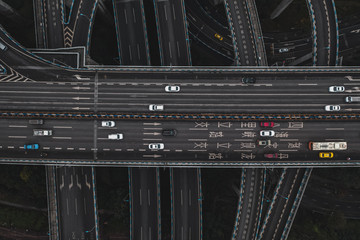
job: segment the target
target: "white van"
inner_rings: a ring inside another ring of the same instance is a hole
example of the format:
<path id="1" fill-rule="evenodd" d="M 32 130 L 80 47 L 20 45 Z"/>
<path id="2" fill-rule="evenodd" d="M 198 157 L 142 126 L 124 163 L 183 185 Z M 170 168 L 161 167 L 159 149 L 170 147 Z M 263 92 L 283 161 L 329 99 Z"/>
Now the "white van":
<path id="1" fill-rule="evenodd" d="M 356 102 L 360 102 L 360 97 L 348 96 L 346 97 L 345 98 L 345 102 L 349 103 Z"/>
<path id="2" fill-rule="evenodd" d="M 164 109 L 164 105 L 151 104 L 150 106 L 149 104 L 149 110 L 152 111 L 163 111 Z"/>
<path id="3" fill-rule="evenodd" d="M 123 134 L 119 133 L 115 133 L 117 134 L 110 134 L 108 135 L 108 139 L 115 140 L 119 140 L 123 139 Z"/>

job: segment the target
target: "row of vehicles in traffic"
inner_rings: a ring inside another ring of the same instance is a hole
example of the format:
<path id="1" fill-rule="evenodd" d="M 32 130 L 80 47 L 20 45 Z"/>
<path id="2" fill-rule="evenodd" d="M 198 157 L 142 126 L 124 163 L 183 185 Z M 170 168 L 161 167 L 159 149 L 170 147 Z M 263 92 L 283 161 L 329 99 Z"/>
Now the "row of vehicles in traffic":
<path id="1" fill-rule="evenodd" d="M 164 149 L 164 143 L 150 143 L 147 147 L 151 150 L 159 150 Z M 162 131 L 162 135 L 165 136 L 176 136 L 177 134 L 177 130 L 175 129 L 163 129 Z M 108 134 L 108 139 L 113 140 L 122 140 L 124 137 L 122 133 L 110 133 L 112 134 Z M 116 125 L 114 121 L 102 121 L 101 124 L 102 127 L 106 127 L 111 128 L 115 127 Z"/>
<path id="2" fill-rule="evenodd" d="M 309 141 L 308 146 L 309 150 L 314 151 L 332 151 L 347 150 L 347 142 L 319 142 Z M 260 130 L 259 134 L 262 138 L 257 140 L 257 146 L 268 146 L 272 144 L 271 139 L 266 139 L 275 136 L 275 131 L 270 129 L 275 127 L 275 122 L 267 121 L 269 122 L 260 122 L 259 126 L 266 129 Z M 51 129 L 37 129 L 33 129 L 33 136 L 52 136 L 53 132 Z M 173 136 L 173 137 L 177 135 L 177 129 L 162 129 L 162 136 Z M 147 147 L 151 150 L 159 150 L 164 149 L 164 143 L 150 143 Z M 123 133 L 110 133 L 107 138 L 110 140 L 120 140 L 124 139 Z M 115 127 L 116 125 L 115 121 L 101 121 L 101 127 L 108 128 L 110 129 Z M 332 152 L 319 152 L 319 158 L 334 158 L 334 153 Z M 35 150 L 39 149 L 39 144 L 25 144 L 24 147 L 25 150 Z M 279 153 L 265 153 L 263 158 L 271 159 L 275 159 L 279 158 Z M 41 119 L 32 119 L 28 122 L 33 125 L 41 125 L 45 122 Z"/>
<path id="3" fill-rule="evenodd" d="M 176 85 L 169 85 L 165 87 L 165 92 L 170 93 L 176 93 L 180 92 L 180 86 Z M 150 104 L 148 109 L 151 111 L 164 111 L 164 105 L 162 104 Z M 257 81 L 256 80 L 254 77 L 243 77 L 241 81 L 242 81 L 243 84 L 253 84 Z"/>
<path id="4" fill-rule="evenodd" d="M 345 92 L 345 87 L 343 86 L 330 86 L 328 90 L 331 93 L 340 93 Z M 360 102 L 360 97 L 358 96 L 346 96 L 345 98 L 345 102 L 348 103 Z M 341 109 L 340 105 L 326 105 L 325 107 L 325 111 L 340 111 Z"/>
<path id="5" fill-rule="evenodd" d="M 345 87 L 343 86 L 330 86 L 328 90 L 329 92 L 334 93 L 338 93 L 345 92 Z M 180 92 L 180 86 L 174 85 L 169 85 L 165 87 L 165 92 L 174 93 Z M 149 110 L 152 111 L 163 111 L 164 109 L 164 105 L 160 104 L 150 104 L 149 106 Z M 345 102 L 349 103 L 360 102 L 360 96 L 346 96 L 345 98 Z M 255 84 L 257 80 L 253 77 L 243 77 L 241 81 L 244 84 Z M 340 111 L 341 109 L 340 105 L 326 105 L 325 107 L 325 111 Z"/>
<path id="6" fill-rule="evenodd" d="M 308 146 L 309 150 L 314 151 L 340 151 L 347 150 L 347 142 L 321 142 L 309 141 Z M 275 136 L 275 132 L 272 130 L 261 130 L 259 135 L 262 137 L 271 137 Z M 271 140 L 269 139 L 258 139 L 257 141 L 257 145 L 260 146 L 267 146 L 271 145 Z M 322 158 L 332 158 L 334 157 L 334 153 L 332 152 L 319 152 L 319 157 Z M 267 128 L 271 128 L 275 126 L 275 122 L 260 122 L 260 126 L 263 127 Z M 276 158 L 279 158 L 279 154 L 275 153 L 267 153 L 263 155 L 265 156 L 263 157 L 272 159 Z M 350 158 L 346 158 L 349 159 L 350 161 Z"/>
<path id="7" fill-rule="evenodd" d="M 51 129 L 33 129 L 33 136 L 52 136 L 53 132 Z M 35 143 L 36 144 L 25 144 L 24 147 L 25 150 L 37 150 L 41 147 L 38 146 L 40 145 Z M 30 125 L 42 125 L 44 124 L 44 120 L 42 119 L 30 119 L 29 122 Z"/>

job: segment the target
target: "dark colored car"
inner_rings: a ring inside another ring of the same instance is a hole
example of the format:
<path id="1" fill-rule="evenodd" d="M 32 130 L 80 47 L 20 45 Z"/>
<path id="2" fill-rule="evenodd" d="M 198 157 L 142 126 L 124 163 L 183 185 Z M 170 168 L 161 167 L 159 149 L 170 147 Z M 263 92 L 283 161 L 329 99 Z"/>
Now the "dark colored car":
<path id="1" fill-rule="evenodd" d="M 267 153 L 269 154 L 264 154 L 264 157 L 270 159 L 275 159 L 279 158 L 279 157 L 278 153 Z"/>
<path id="2" fill-rule="evenodd" d="M 245 84 L 254 84 L 256 81 L 257 80 L 253 77 L 243 77 L 242 79 L 242 83 Z"/>
<path id="3" fill-rule="evenodd" d="M 162 135 L 165 136 L 176 136 L 177 135 L 177 131 L 174 129 L 165 129 L 162 131 Z"/>
<path id="4" fill-rule="evenodd" d="M 260 122 L 260 126 L 263 127 L 267 127 L 271 128 L 274 127 L 275 123 L 273 122 Z"/>

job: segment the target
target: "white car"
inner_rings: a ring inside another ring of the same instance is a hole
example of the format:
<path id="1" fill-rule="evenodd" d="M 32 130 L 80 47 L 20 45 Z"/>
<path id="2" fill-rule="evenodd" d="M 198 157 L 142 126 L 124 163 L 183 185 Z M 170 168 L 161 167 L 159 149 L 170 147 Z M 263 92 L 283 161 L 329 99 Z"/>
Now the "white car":
<path id="1" fill-rule="evenodd" d="M 271 130 L 264 130 L 260 131 L 260 136 L 264 137 L 268 137 L 275 136 L 275 131 Z"/>
<path id="2" fill-rule="evenodd" d="M 330 86 L 329 88 L 329 92 L 344 92 L 345 91 L 345 87 L 343 86 Z"/>
<path id="3" fill-rule="evenodd" d="M 101 124 L 102 127 L 115 127 L 115 122 L 113 121 L 102 121 Z"/>
<path id="4" fill-rule="evenodd" d="M 287 48 L 280 48 L 279 50 L 279 54 L 280 53 L 288 52 L 290 50 Z"/>
<path id="5" fill-rule="evenodd" d="M 180 86 L 174 86 L 176 85 L 173 86 L 169 85 L 165 87 L 165 91 L 168 92 L 179 92 L 180 90 Z"/>
<path id="6" fill-rule="evenodd" d="M 325 111 L 340 111 L 341 107 L 338 105 L 326 105 L 325 107 Z"/>
<path id="7" fill-rule="evenodd" d="M 110 134 L 108 135 L 108 139 L 115 140 L 119 140 L 123 139 L 123 134 L 119 133 L 115 133 L 117 134 Z"/>
<path id="8" fill-rule="evenodd" d="M 164 144 L 162 143 L 150 143 L 148 147 L 149 147 L 149 149 L 153 150 L 164 149 Z"/>
<path id="9" fill-rule="evenodd" d="M 34 129 L 33 132 L 33 136 L 52 136 L 53 134 L 52 130 L 40 129 Z"/>
<path id="10" fill-rule="evenodd" d="M 149 110 L 152 111 L 163 111 L 164 109 L 164 105 L 160 105 L 153 104 L 149 105 Z"/>

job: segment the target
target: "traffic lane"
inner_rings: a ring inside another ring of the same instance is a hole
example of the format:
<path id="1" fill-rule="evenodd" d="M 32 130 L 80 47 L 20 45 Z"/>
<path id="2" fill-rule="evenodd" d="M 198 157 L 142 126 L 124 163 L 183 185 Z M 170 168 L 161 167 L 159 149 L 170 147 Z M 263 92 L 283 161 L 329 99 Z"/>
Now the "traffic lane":
<path id="1" fill-rule="evenodd" d="M 158 22 L 159 27 L 160 41 L 162 50 L 163 60 L 163 65 L 171 65 L 175 66 L 179 65 L 181 66 L 185 66 L 189 65 L 189 55 L 186 43 L 186 38 L 185 25 L 183 17 L 183 13 L 175 12 L 177 11 L 182 11 L 182 7 L 179 9 L 175 6 L 176 2 L 169 1 L 171 2 L 158 1 L 156 2 Z M 176 1 L 179 3 L 181 1 Z"/>
<path id="2" fill-rule="evenodd" d="M 83 217 L 84 225 L 83 230 L 85 234 L 86 239 L 95 239 L 96 233 L 96 228 L 95 230 L 96 225 L 95 218 L 99 218 L 95 215 L 95 202 L 93 188 L 93 182 L 95 182 L 95 179 L 93 179 L 94 175 L 92 174 L 93 168 L 94 167 L 77 167 L 80 185 L 82 186 L 81 191 L 83 192 L 81 192 L 83 199 L 83 211 L 81 216 Z"/>
<path id="3" fill-rule="evenodd" d="M 81 1 L 79 11 L 75 12 L 72 13 L 74 13 L 73 17 L 76 19 L 74 28 L 72 29 L 73 33 L 72 46 L 87 46 L 88 37 L 90 36 L 91 32 L 91 27 L 93 23 L 91 21 L 93 20 L 92 17 L 93 10 L 97 3 L 97 1 L 95 0 L 90 0 L 88 1 Z"/>
<path id="4" fill-rule="evenodd" d="M 321 6 L 325 1 L 311 1 L 313 9 L 315 29 L 312 30 L 314 31 L 313 35 L 316 34 L 316 39 L 314 39 L 316 42 L 316 47 L 315 51 L 316 57 L 316 65 L 323 66 L 330 65 L 330 51 L 328 47 L 330 46 L 330 31 L 329 26 L 331 23 L 328 18 L 328 13 L 325 5 Z"/>
<path id="5" fill-rule="evenodd" d="M 122 64 L 127 65 L 147 65 L 147 56 L 146 47 L 145 30 L 143 21 L 142 17 L 140 1 L 136 2 L 128 2 L 116 1 L 115 6 L 117 14 L 117 20 L 119 28 L 118 32 L 120 39 L 120 44 L 121 48 L 120 52 L 122 59 Z"/>
<path id="6" fill-rule="evenodd" d="M 157 21 L 160 38 L 160 44 L 162 56 L 162 65 L 173 65 L 175 66 L 180 65 L 184 64 L 178 64 L 176 53 L 177 52 L 175 47 L 177 42 L 174 36 L 174 27 L 173 14 L 171 6 L 172 6 L 170 2 L 161 2 L 156 2 L 157 12 L 158 21 Z M 184 36 L 181 38 L 185 38 L 185 34 Z"/>
<path id="7" fill-rule="evenodd" d="M 94 107 L 90 105 L 94 103 L 94 87 L 87 84 L 80 84 L 76 83 L 65 85 L 50 83 L 40 83 L 36 82 L 26 83 L 12 83 L 5 83 L 1 84 L 0 96 L 0 100 L 4 109 L 17 109 L 15 108 L 32 109 L 36 108 L 39 110 L 49 110 L 53 109 L 70 110 L 90 110 Z M 24 85 L 27 85 L 26 89 L 24 89 Z"/>
<path id="8" fill-rule="evenodd" d="M 158 217 L 157 212 L 158 208 L 157 199 L 157 185 L 156 168 L 131 168 L 131 179 L 132 201 L 132 217 L 133 215 L 132 223 L 133 235 L 135 239 L 156 239 L 158 236 L 158 228 L 157 230 L 158 222 Z"/>
<path id="9" fill-rule="evenodd" d="M 244 171 L 244 189 L 242 193 L 241 208 L 240 210 L 238 226 L 235 226 L 237 231 L 236 239 L 249 239 L 253 236 L 253 232 L 258 221 L 257 210 L 259 207 L 262 199 L 261 196 L 263 184 L 263 169 L 255 169 L 245 168 Z"/>
<path id="10" fill-rule="evenodd" d="M 283 180 L 279 190 L 277 194 L 272 198 L 273 205 L 272 209 L 269 214 L 268 219 L 272 221 L 266 222 L 263 226 L 263 230 L 262 239 L 271 239 L 272 237 L 277 235 L 279 230 L 282 230 L 280 224 L 282 222 L 284 222 L 284 217 L 287 218 L 287 215 L 283 213 L 289 213 L 285 210 L 291 209 L 293 201 L 296 196 L 298 188 L 294 187 L 296 182 L 301 182 L 303 175 L 304 169 L 287 169 Z"/>
<path id="11" fill-rule="evenodd" d="M 186 19 L 185 12 L 184 0 L 170 0 L 171 3 L 172 1 L 172 9 L 174 20 L 174 36 L 177 41 L 176 44 L 177 53 L 177 57 L 179 60 L 179 65 L 183 66 L 190 65 L 191 60 L 190 59 L 190 46 L 188 46 L 189 42 L 187 28 L 185 20 Z"/>
<path id="12" fill-rule="evenodd" d="M 129 103 L 126 107 L 115 102 L 111 103 L 100 103 L 102 111 L 117 112 L 140 113 L 145 113 L 160 115 L 170 113 L 183 113 L 196 114 L 200 112 L 203 114 L 210 114 L 221 113 L 225 114 L 246 113 L 252 114 L 257 113 L 269 114 L 274 112 L 278 113 L 299 114 L 303 113 L 305 114 L 316 113 L 336 115 L 333 111 L 332 113 L 325 111 L 325 105 L 339 105 L 343 108 L 339 113 L 343 114 L 344 110 L 349 113 L 358 112 L 360 109 L 358 104 L 347 105 L 339 104 L 340 103 L 333 100 L 327 102 L 318 100 L 319 103 L 312 103 L 310 98 L 306 103 L 299 101 L 295 101 L 290 97 L 288 98 L 283 98 L 283 101 L 288 101 L 294 103 L 269 103 L 270 98 L 263 101 L 256 101 L 256 103 L 248 103 L 252 101 L 245 101 L 242 99 L 238 99 L 238 101 L 242 101 L 242 104 L 236 104 L 236 100 L 218 103 L 213 99 L 207 99 L 201 100 L 208 103 L 203 103 L 199 102 L 194 104 L 191 100 L 183 100 L 182 103 L 171 103 L 163 104 L 169 101 L 161 101 L 157 100 L 152 102 L 138 100 L 133 103 Z M 150 104 L 164 105 L 164 110 L 155 112 L 148 109 Z"/>
<path id="13" fill-rule="evenodd" d="M 174 85 L 182 87 L 179 93 L 167 93 L 167 95 L 173 95 L 180 94 L 183 92 L 206 92 L 213 93 L 217 91 L 223 91 L 236 92 L 244 90 L 252 92 L 260 91 L 277 92 L 285 91 L 289 93 L 306 92 L 315 92 L 328 93 L 333 95 L 344 94 L 342 93 L 329 93 L 329 87 L 334 85 L 345 87 L 345 93 L 350 91 L 359 93 L 360 82 L 342 81 L 338 78 L 322 80 L 324 79 L 311 79 L 311 78 L 295 80 L 290 78 L 274 77 L 270 80 L 259 77 L 253 80 L 257 81 L 253 84 L 248 84 L 242 83 L 242 77 L 237 77 L 224 80 L 220 79 L 213 80 L 189 79 L 170 79 L 164 80 L 132 81 L 117 82 L 115 83 L 104 81 L 98 83 L 99 88 L 99 92 L 112 90 L 119 87 L 118 91 L 123 92 L 134 91 L 146 93 L 147 92 L 152 92 L 165 93 L 165 86 Z M 81 85 L 77 88 L 87 88 Z M 53 88 L 49 86 L 48 88 Z"/>
<path id="14" fill-rule="evenodd" d="M 62 200 L 60 204 L 64 204 L 61 214 L 61 218 L 62 223 L 61 228 L 66 239 L 69 238 L 92 239 L 94 238 L 94 232 L 86 232 L 92 229 L 95 224 L 94 207 L 94 202 L 92 188 L 92 180 L 91 167 L 65 167 L 57 167 L 58 184 L 60 191 L 58 194 Z"/>
<path id="15" fill-rule="evenodd" d="M 189 30 L 193 31 L 196 37 L 199 37 L 199 35 L 203 35 L 204 36 L 203 41 L 208 45 L 215 49 L 221 49 L 221 46 L 224 50 L 225 51 L 221 51 L 224 55 L 228 55 L 228 52 L 233 52 L 233 45 L 230 39 L 232 38 L 227 35 L 222 34 L 224 33 L 219 33 L 208 26 L 208 24 L 200 19 L 190 10 L 191 11 L 187 11 L 187 19 L 189 22 Z M 223 40 L 220 40 L 214 37 L 216 33 L 223 37 Z"/>
<path id="16" fill-rule="evenodd" d="M 38 143 L 43 150 L 51 149 L 60 150 L 74 150 L 74 147 L 82 148 L 84 152 L 94 148 L 94 131 L 87 131 L 97 126 L 97 137 L 96 142 L 98 150 L 114 151 L 114 149 L 131 149 L 135 151 L 139 149 L 147 150 L 150 143 L 165 142 L 165 149 L 194 150 L 204 148 L 208 150 L 214 150 L 222 152 L 228 152 L 234 150 L 233 148 L 248 148 L 253 151 L 277 149 L 288 150 L 306 150 L 308 141 L 348 141 L 349 149 L 355 150 L 359 144 L 351 140 L 359 138 L 359 124 L 355 122 L 315 122 L 283 122 L 275 123 L 275 127 L 270 129 L 274 131 L 275 137 L 260 137 L 260 131 L 265 129 L 259 127 L 259 122 L 146 122 L 139 122 L 115 121 L 115 128 L 101 127 L 101 121 L 84 121 L 80 124 L 76 121 L 60 121 L 46 120 L 43 126 L 29 125 L 27 120 L 3 121 L 1 128 L 3 133 L 0 138 L 3 147 L 12 145 L 17 149 L 23 149 L 23 144 Z M 33 137 L 33 131 L 35 129 L 53 129 L 53 136 Z M 272 146 L 256 147 L 257 139 L 271 139 Z M 177 137 L 171 137 L 162 135 L 163 129 L 177 129 Z M 123 133 L 124 140 L 108 140 L 108 134 Z M 68 143 L 71 138 L 71 145 Z"/>
<path id="17" fill-rule="evenodd" d="M 197 1 L 185 0 L 186 11 L 187 15 L 189 12 L 193 12 L 194 17 L 195 21 L 208 23 L 207 26 L 210 29 L 212 29 L 212 31 L 217 32 L 223 36 L 228 35 L 229 37 L 225 39 L 227 42 L 231 43 L 231 39 L 230 35 L 231 35 L 230 31 L 227 26 L 221 25 L 220 24 L 214 17 L 207 13 L 206 14 L 203 5 L 202 5 Z"/>
<path id="18" fill-rule="evenodd" d="M 256 50 L 253 39 L 252 34 L 252 29 L 250 25 L 250 21 L 247 10 L 246 6 L 243 2 L 239 1 L 228 1 L 229 10 L 229 14 L 231 18 L 234 33 L 237 38 L 235 41 L 237 46 L 237 53 L 239 56 L 241 65 L 257 65 Z"/>
<path id="19" fill-rule="evenodd" d="M 78 218 L 79 210 L 81 211 L 78 207 L 78 199 L 82 199 L 81 194 L 77 186 L 77 182 L 75 182 L 76 171 L 75 168 L 57 168 L 57 177 L 59 185 L 58 186 L 58 197 L 60 201 L 58 201 L 59 207 L 60 222 L 61 236 L 66 239 L 73 237 L 78 237 L 82 236 L 83 220 L 82 218 Z"/>
<path id="20" fill-rule="evenodd" d="M 47 42 L 48 46 L 46 47 L 51 48 L 60 48 L 64 47 L 64 42 L 63 23 L 61 14 L 60 2 L 56 0 L 54 1 L 47 1 L 42 4 L 44 4 L 44 8 L 46 20 L 45 22 L 46 28 L 46 32 L 48 36 L 52 36 L 48 40 Z"/>
<path id="21" fill-rule="evenodd" d="M 199 185 L 198 174 L 197 169 L 193 169 L 189 168 L 185 169 L 173 168 L 173 197 L 174 219 L 174 239 L 199 239 L 200 216 L 198 187 Z"/>

